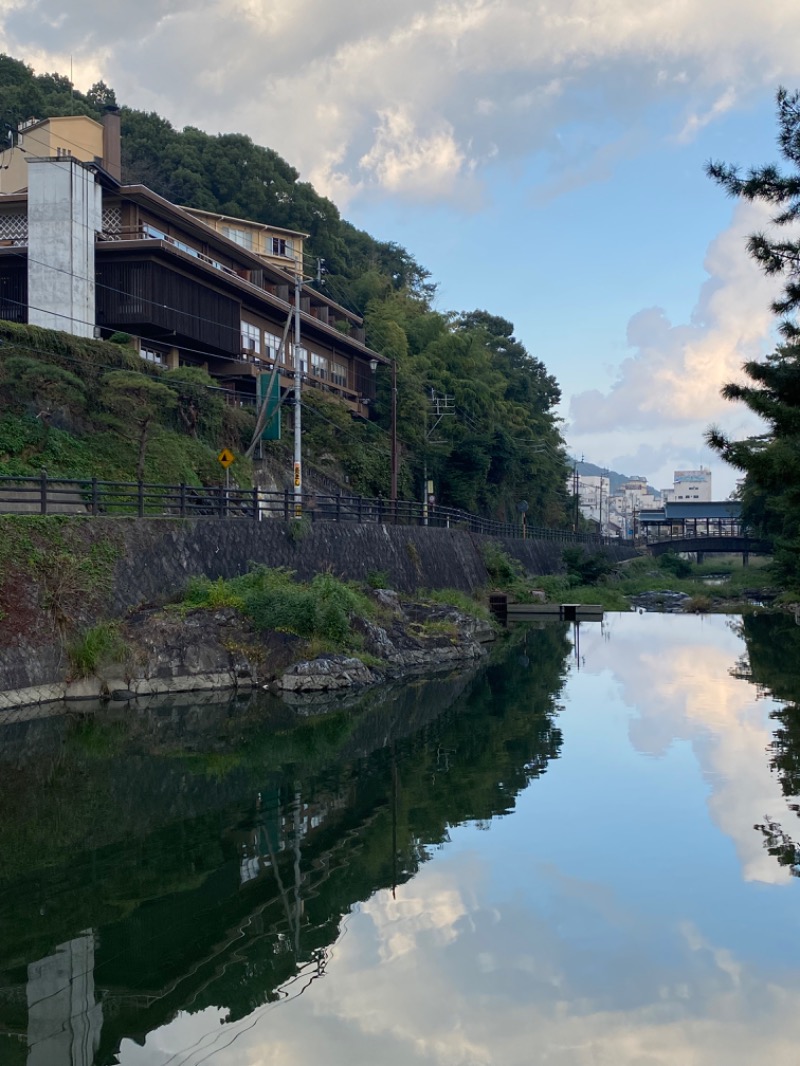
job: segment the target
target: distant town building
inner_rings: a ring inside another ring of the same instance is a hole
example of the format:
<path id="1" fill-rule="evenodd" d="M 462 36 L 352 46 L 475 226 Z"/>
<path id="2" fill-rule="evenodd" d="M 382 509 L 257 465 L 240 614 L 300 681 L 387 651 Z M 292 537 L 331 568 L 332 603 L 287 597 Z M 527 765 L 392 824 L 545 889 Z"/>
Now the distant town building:
<path id="1" fill-rule="evenodd" d="M 681 502 L 685 501 L 708 502 L 712 500 L 712 478 L 711 471 L 702 467 L 698 470 L 678 470 L 674 472 L 674 483 L 673 494 L 670 502 Z"/>

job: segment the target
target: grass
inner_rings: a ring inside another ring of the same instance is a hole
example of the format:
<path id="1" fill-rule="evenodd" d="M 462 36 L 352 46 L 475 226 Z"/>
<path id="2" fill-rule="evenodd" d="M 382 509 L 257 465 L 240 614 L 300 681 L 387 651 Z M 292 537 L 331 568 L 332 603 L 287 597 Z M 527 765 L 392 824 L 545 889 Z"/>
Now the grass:
<path id="1" fill-rule="evenodd" d="M 690 564 L 689 576 L 677 577 L 671 565 L 661 566 L 655 558 L 642 556 L 633 560 L 594 585 L 574 585 L 567 574 L 541 577 L 537 580 L 551 602 L 594 603 L 602 605 L 607 611 L 629 610 L 631 597 L 663 591 L 679 592 L 691 597 L 687 609 L 703 612 L 713 608 L 715 602 L 740 602 L 752 589 L 762 589 L 772 593 L 777 591 L 772 581 L 768 564 L 745 567 L 730 561 Z M 722 585 L 708 586 L 704 578 L 724 576 L 725 580 Z"/>
<path id="2" fill-rule="evenodd" d="M 453 607 L 465 614 L 488 622 L 492 622 L 492 616 L 485 606 L 467 594 L 453 588 L 447 588 L 436 590 L 426 590 L 422 595 L 425 601 Z"/>
<path id="3" fill-rule="evenodd" d="M 129 654 L 128 646 L 120 634 L 115 623 L 99 623 L 83 632 L 66 646 L 73 676 L 77 678 L 85 678 L 95 675 L 100 669 L 113 663 L 121 664 L 125 662 Z"/>
<path id="4" fill-rule="evenodd" d="M 204 578 L 193 579 L 187 587 L 180 609 L 230 607 L 242 611 L 258 629 L 290 633 L 306 639 L 324 643 L 326 650 L 341 650 L 356 647 L 359 641 L 351 622 L 356 617 L 369 618 L 373 613 L 373 603 L 356 584 L 341 581 L 330 573 L 319 573 L 309 582 L 297 582 L 291 569 L 258 566 L 245 575 L 233 579 L 212 581 Z"/>

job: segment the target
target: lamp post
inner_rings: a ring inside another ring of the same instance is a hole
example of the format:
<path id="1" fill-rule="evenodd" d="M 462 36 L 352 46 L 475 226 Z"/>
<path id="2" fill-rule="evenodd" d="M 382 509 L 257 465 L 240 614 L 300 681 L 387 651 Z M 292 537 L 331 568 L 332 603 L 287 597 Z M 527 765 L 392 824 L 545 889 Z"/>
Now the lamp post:
<path id="1" fill-rule="evenodd" d="M 302 516 L 302 432 L 301 419 L 302 361 L 303 352 L 300 346 L 301 336 L 300 318 L 302 278 L 298 272 L 295 277 L 295 313 L 294 358 L 295 362 L 294 387 L 294 457 L 293 474 L 294 496 L 294 517 L 299 520 Z"/>

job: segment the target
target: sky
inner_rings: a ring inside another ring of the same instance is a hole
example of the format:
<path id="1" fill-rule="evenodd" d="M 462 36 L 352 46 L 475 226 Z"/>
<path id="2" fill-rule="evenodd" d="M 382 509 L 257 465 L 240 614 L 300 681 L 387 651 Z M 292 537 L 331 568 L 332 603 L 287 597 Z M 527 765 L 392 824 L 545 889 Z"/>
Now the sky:
<path id="1" fill-rule="evenodd" d="M 213 133 L 242 132 L 280 153 L 357 227 L 406 247 L 438 284 L 437 306 L 443 311 L 484 309 L 513 321 L 517 338 L 554 373 L 562 388 L 563 430 L 571 455 L 629 474 L 645 475 L 656 488 L 671 486 L 673 470 L 711 466 L 715 498 L 725 498 L 737 476 L 703 445 L 703 432 L 713 422 L 737 437 L 760 429 L 745 410 L 720 398 L 723 383 L 741 378 L 741 364 L 775 347 L 774 317 L 768 308 L 779 288 L 747 258 L 745 238 L 769 223 L 763 209 L 729 200 L 703 173 L 709 158 L 749 166 L 778 160 L 774 99 L 777 86 L 800 87 L 800 4 L 791 0 L 512 0 L 296 1 L 290 4 L 248 0 L 0 0 L 0 49 L 42 71 L 70 72 L 81 90 L 100 78 L 115 89 L 119 102 Z"/>

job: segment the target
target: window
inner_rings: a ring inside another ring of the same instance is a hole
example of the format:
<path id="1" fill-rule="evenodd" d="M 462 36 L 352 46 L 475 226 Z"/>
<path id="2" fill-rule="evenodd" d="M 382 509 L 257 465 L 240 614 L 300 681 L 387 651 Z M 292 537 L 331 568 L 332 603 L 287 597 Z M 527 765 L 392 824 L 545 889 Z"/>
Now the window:
<path id="1" fill-rule="evenodd" d="M 329 366 L 327 358 L 312 352 L 311 361 L 312 371 L 314 375 L 323 380 L 327 380 L 329 375 Z"/>
<path id="2" fill-rule="evenodd" d="M 287 258 L 293 258 L 293 241 L 281 238 L 273 237 L 268 239 L 268 247 L 271 255 Z"/>
<path id="3" fill-rule="evenodd" d="M 150 347 L 142 346 L 139 352 L 141 358 L 146 361 L 158 365 L 165 365 L 166 359 L 164 354 L 156 349 Z"/>
<path id="4" fill-rule="evenodd" d="M 264 332 L 264 353 L 266 358 L 274 363 L 277 359 L 281 341 L 280 337 L 267 332 Z M 286 353 L 284 353 L 283 362 L 286 363 Z"/>
<path id="5" fill-rule="evenodd" d="M 251 233 L 245 230 L 229 226 L 222 226 L 222 234 L 237 244 L 249 250 L 253 249 L 253 241 Z"/>
<path id="6" fill-rule="evenodd" d="M 347 364 L 342 363 L 332 360 L 330 378 L 332 383 L 339 386 L 346 388 L 348 384 Z"/>
<path id="7" fill-rule="evenodd" d="M 254 356 L 260 355 L 261 351 L 261 332 L 258 326 L 243 320 L 241 322 L 241 348 L 244 353 L 249 353 Z"/>

